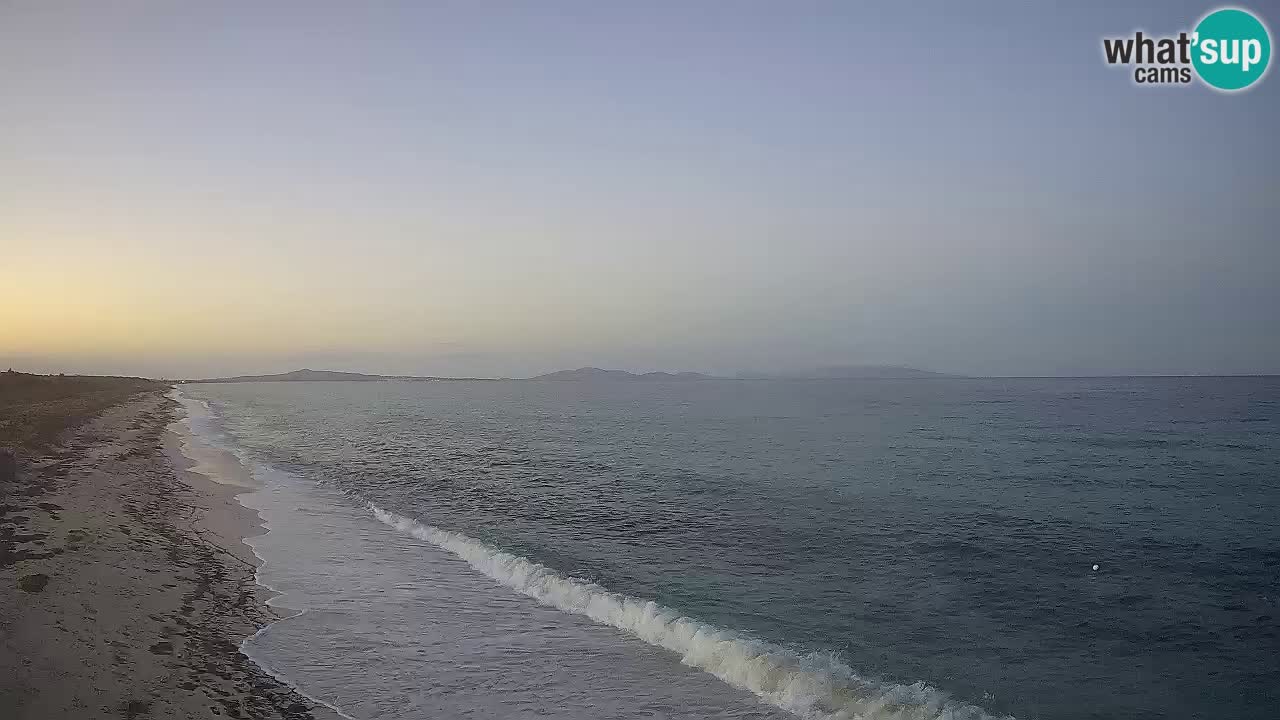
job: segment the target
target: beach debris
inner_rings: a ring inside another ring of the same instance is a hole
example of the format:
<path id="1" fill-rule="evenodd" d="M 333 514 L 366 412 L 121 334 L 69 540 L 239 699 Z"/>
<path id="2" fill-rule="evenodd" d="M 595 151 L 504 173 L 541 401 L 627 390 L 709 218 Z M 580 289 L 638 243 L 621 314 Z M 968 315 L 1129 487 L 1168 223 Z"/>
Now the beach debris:
<path id="1" fill-rule="evenodd" d="M 44 589 L 50 579 L 48 575 L 41 573 L 36 573 L 23 576 L 18 581 L 19 588 L 26 592 L 33 593 L 39 593 Z"/>
<path id="2" fill-rule="evenodd" d="M 144 716 L 151 712 L 151 703 L 144 700 L 133 699 L 123 703 L 120 709 L 122 714 L 127 718 L 132 719 Z"/>
<path id="3" fill-rule="evenodd" d="M 1099 569 L 1099 565 L 1097 564 L 1093 564 L 1092 566 L 1092 570 L 1094 571 L 1098 571 Z"/>
<path id="4" fill-rule="evenodd" d="M 16 452 L 8 448 L 0 448 L 0 482 L 14 482 L 16 475 Z"/>

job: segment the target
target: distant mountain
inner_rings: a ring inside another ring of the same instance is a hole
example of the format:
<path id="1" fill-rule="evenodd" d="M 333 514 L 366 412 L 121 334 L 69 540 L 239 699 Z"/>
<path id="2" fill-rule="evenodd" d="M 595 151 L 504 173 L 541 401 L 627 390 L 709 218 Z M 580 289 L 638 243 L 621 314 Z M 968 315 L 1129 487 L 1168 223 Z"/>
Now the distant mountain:
<path id="1" fill-rule="evenodd" d="M 189 380 L 183 382 L 198 383 L 239 383 L 262 382 L 366 382 L 389 381 L 463 381 L 492 380 L 492 378 L 422 376 L 393 376 L 334 371 L 322 371 L 307 369 L 301 369 L 284 373 L 261 375 L 248 375 L 231 377 Z"/>
<path id="2" fill-rule="evenodd" d="M 493 378 L 421 376 L 390 376 L 348 372 L 301 369 L 284 373 L 190 380 L 184 382 L 200 383 L 305 382 L 340 382 L 493 380 Z M 906 379 L 956 377 L 949 375 L 900 366 L 861 365 L 824 367 L 806 371 L 764 374 L 742 374 L 737 377 L 744 379 Z M 708 380 L 716 377 L 696 372 L 657 372 L 635 373 L 623 370 L 582 367 L 539 375 L 526 380 L 565 381 L 647 381 L 674 382 Z"/>
<path id="3" fill-rule="evenodd" d="M 671 373 L 660 371 L 640 374 L 636 376 L 637 379 L 642 380 L 681 381 L 685 381 L 715 379 L 714 376 L 696 372 L 685 371 L 676 373 Z"/>
<path id="4" fill-rule="evenodd" d="M 283 373 L 263 375 L 249 375 L 221 378 L 194 380 L 188 382 L 211 383 L 275 382 L 321 382 L 350 381 L 367 382 L 388 380 L 392 378 L 384 376 L 347 372 L 301 369 Z"/>
<path id="5" fill-rule="evenodd" d="M 711 376 L 694 372 L 669 373 L 665 372 L 651 372 L 638 374 L 622 370 L 610 370 L 593 367 L 584 367 L 572 370 L 563 370 L 540 375 L 528 380 L 566 381 L 690 381 L 711 379 Z"/>
<path id="6" fill-rule="evenodd" d="M 957 376 L 900 366 L 874 365 L 851 365 L 849 366 L 831 366 L 802 371 L 768 374 L 753 377 L 776 379 L 916 379 L 957 377 Z"/>

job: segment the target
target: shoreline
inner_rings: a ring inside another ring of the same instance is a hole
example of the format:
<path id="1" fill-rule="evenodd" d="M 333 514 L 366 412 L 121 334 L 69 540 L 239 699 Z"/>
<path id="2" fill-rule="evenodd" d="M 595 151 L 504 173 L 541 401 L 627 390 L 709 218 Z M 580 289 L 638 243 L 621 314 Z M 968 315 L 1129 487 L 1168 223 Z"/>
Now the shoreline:
<path id="1" fill-rule="evenodd" d="M 233 546 L 235 554 L 251 566 L 259 602 L 270 618 L 260 623 L 253 632 L 241 638 L 238 645 L 239 652 L 275 680 L 315 705 L 310 711 L 317 720 L 355 720 L 336 707 L 305 692 L 283 673 L 250 655 L 246 649 L 250 642 L 264 633 L 275 623 L 294 618 L 306 611 L 277 602 L 284 594 L 263 581 L 259 571 L 266 561 L 247 540 L 269 534 L 270 527 L 257 511 L 239 500 L 240 496 L 258 491 L 264 487 L 236 455 L 203 439 L 187 422 L 192 417 L 188 408 L 184 413 L 185 397 L 180 388 L 175 387 L 167 395 L 179 407 L 165 435 L 166 449 L 178 474 L 192 484 L 203 488 L 227 506 L 223 518 L 232 517 L 235 521 L 227 527 L 211 529 L 216 536 Z"/>
<path id="2" fill-rule="evenodd" d="M 267 531 L 258 515 L 235 498 L 252 487 L 224 484 L 201 472 L 200 458 L 185 454 L 177 401 L 158 389 L 136 394 L 64 434 L 60 444 L 32 454 L 20 463 L 15 478 L 0 485 L 0 532 L 6 542 L 0 582 L 0 714 L 14 718 L 149 717 L 330 719 L 339 717 L 332 709 L 302 695 L 239 650 L 246 639 L 287 614 L 267 603 L 273 593 L 255 581 L 260 559 L 243 540 Z"/>

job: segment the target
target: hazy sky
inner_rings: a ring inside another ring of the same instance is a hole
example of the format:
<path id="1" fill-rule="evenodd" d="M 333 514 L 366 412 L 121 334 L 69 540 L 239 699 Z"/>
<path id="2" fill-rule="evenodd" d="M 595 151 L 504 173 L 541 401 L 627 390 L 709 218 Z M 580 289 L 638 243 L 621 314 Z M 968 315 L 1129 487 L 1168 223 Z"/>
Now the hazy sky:
<path id="1" fill-rule="evenodd" d="M 880 3 L 726 2 L 84 3 L 0 0 L 0 363 L 30 369 L 183 376 L 314 367 L 405 373 L 520 374 L 583 364 L 725 372 L 822 364 L 888 363 L 975 374 L 1051 374 L 1129 372 L 1280 372 L 1280 80 L 1275 71 L 1248 93 L 1222 96 L 1200 85 L 1142 89 L 1101 60 L 1100 37 L 1185 30 L 1213 6 L 1199 3 Z M 1277 33 L 1280 3 L 1249 3 Z"/>

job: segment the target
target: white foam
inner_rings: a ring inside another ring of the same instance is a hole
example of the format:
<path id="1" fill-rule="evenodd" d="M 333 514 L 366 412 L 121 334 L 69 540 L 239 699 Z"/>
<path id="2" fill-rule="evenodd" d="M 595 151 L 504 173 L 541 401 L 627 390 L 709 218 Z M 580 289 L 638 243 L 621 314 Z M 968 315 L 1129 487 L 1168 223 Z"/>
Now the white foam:
<path id="1" fill-rule="evenodd" d="M 182 440 L 181 452 L 196 464 L 192 469 L 222 484 L 241 485 L 237 477 L 252 477 L 248 470 L 251 465 L 247 454 L 239 449 L 229 447 L 217 441 L 210 425 L 215 415 L 208 401 L 191 398 L 175 387 L 169 394 L 170 398 L 180 403 L 183 412 L 170 427 Z M 326 708 L 345 720 L 357 720 L 337 706 L 306 692 L 283 673 L 271 666 L 262 658 L 250 652 L 252 644 L 275 624 L 301 616 L 306 610 L 301 610 L 264 625 L 240 643 L 239 651 L 275 679 L 290 688 L 301 697 Z M 277 601 L 282 593 L 267 583 L 262 575 L 267 561 L 258 552 L 251 542 L 247 542 L 257 559 L 255 571 L 255 583 L 269 591 L 268 605 L 279 607 Z M 211 453 L 230 453 L 239 464 L 237 470 L 228 474 L 223 472 L 227 465 L 209 460 Z M 243 493 L 234 497 L 241 505 L 257 514 L 257 510 L 244 504 Z M 264 535 L 271 531 L 269 524 L 259 515 Z M 247 489 L 254 489 L 252 482 Z"/>
<path id="2" fill-rule="evenodd" d="M 461 533 L 443 530 L 368 504 L 370 511 L 383 523 L 454 554 L 485 575 L 544 604 L 626 632 L 646 642 L 678 654 L 686 665 L 706 671 L 731 685 L 751 692 L 772 705 L 812 720 L 995 720 L 980 708 L 950 699 L 946 694 L 922 682 L 906 685 L 864 679 L 832 654 L 800 653 L 686 617 L 656 602 L 627 596 L 582 579 L 563 576 L 542 564 L 496 549 Z M 245 449 L 221 442 L 209 421 L 217 415 L 209 403 L 177 393 L 175 398 L 186 406 L 188 428 L 206 444 L 235 455 L 247 469 L 256 466 Z M 251 652 L 252 642 L 269 630 L 273 622 L 242 642 L 241 650 L 265 670 L 309 699 L 349 718 L 340 708 L 303 692 L 282 673 Z M 276 593 L 263 576 L 265 564 L 261 557 L 256 582 Z"/>
<path id="3" fill-rule="evenodd" d="M 242 641 L 239 647 L 240 652 L 250 659 L 265 672 L 279 682 L 285 685 L 302 697 L 316 704 L 327 708 L 346 720 L 358 720 L 337 706 L 308 693 L 281 671 L 272 666 L 263 658 L 251 652 L 253 643 L 276 624 L 299 617 L 307 611 L 303 610 L 265 625 L 252 635 Z M 262 583 L 259 579 L 258 584 L 268 587 Z"/>
<path id="4" fill-rule="evenodd" d="M 620 594 L 584 580 L 563 576 L 548 567 L 491 547 L 463 534 L 439 529 L 368 504 L 371 511 L 383 523 L 453 553 L 479 571 L 506 586 L 553 607 L 626 631 L 646 642 L 677 653 L 686 665 L 699 668 L 780 708 L 814 720 L 991 720 L 992 716 L 974 706 L 952 700 L 946 694 L 923 683 L 904 685 L 867 680 L 830 654 L 799 653 L 680 615 L 677 611 L 657 603 Z"/>

